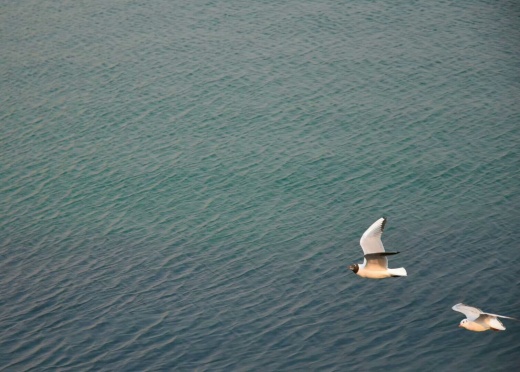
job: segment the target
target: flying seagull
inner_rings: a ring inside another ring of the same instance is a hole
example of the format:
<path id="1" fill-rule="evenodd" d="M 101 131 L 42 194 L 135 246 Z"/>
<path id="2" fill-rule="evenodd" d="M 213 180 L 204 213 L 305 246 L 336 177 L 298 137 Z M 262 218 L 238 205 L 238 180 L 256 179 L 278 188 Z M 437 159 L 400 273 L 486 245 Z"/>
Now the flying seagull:
<path id="1" fill-rule="evenodd" d="M 354 264 L 349 266 L 349 269 L 359 276 L 367 278 L 378 279 L 393 277 L 407 276 L 407 272 L 404 268 L 390 269 L 388 267 L 388 260 L 386 256 L 396 254 L 400 252 L 386 252 L 382 243 L 381 238 L 387 219 L 383 217 L 374 222 L 364 233 L 361 238 L 360 243 L 364 253 L 364 264 Z"/>
<path id="2" fill-rule="evenodd" d="M 506 329 L 498 318 L 506 318 L 515 320 L 519 320 L 511 317 L 494 314 L 486 313 L 479 309 L 475 307 L 470 306 L 460 303 L 453 306 L 452 309 L 459 312 L 463 313 L 467 318 L 462 320 L 459 325 L 460 328 L 465 328 L 471 331 L 480 332 L 488 330 L 498 331 L 502 331 Z"/>

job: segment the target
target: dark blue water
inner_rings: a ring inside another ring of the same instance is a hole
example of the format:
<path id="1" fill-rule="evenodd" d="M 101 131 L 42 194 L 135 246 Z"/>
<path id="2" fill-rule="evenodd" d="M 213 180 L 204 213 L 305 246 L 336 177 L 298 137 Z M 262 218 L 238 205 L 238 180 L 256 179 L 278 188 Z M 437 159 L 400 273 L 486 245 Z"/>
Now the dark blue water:
<path id="1" fill-rule="evenodd" d="M 473 333 L 456 327 L 464 316 L 450 308 L 461 301 L 489 312 L 520 317 L 519 185 L 520 95 L 520 7 L 513 1 L 410 2 L 301 0 L 283 1 L 158 1 L 143 3 L 129 0 L 76 2 L 25 0 L 0 4 L 0 85 L 0 370 L 125 371 L 193 370 L 332 371 L 516 371 L 520 363 L 520 323 L 505 319 L 506 332 Z M 377 281 L 358 278 L 346 266 L 363 260 L 358 238 L 381 215 L 389 218 L 383 239 L 387 249 L 402 252 L 390 260 L 392 267 L 406 267 L 409 277 Z"/>

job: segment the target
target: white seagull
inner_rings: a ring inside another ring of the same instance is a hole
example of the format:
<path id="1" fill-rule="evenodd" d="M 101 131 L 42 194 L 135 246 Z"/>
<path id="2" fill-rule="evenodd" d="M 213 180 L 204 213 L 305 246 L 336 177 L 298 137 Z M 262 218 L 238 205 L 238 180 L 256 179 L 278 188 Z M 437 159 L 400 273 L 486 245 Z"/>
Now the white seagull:
<path id="1" fill-rule="evenodd" d="M 390 269 L 388 267 L 388 260 L 386 256 L 396 254 L 400 252 L 386 252 L 382 243 L 381 238 L 386 222 L 386 218 L 380 218 L 375 222 L 365 231 L 360 240 L 360 244 L 364 253 L 364 264 L 352 264 L 348 268 L 356 274 L 362 277 L 374 279 L 381 279 L 391 277 L 396 277 L 407 276 L 407 272 L 404 268 Z"/>
<path id="2" fill-rule="evenodd" d="M 460 328 L 465 328 L 471 331 L 480 332 L 488 330 L 498 331 L 502 331 L 506 329 L 498 318 L 498 317 L 503 318 L 513 319 L 518 321 L 518 319 L 506 316 L 499 315 L 495 314 L 486 313 L 476 307 L 468 306 L 462 303 L 460 303 L 453 306 L 452 309 L 459 312 L 463 313 L 467 318 L 462 320 L 459 325 Z"/>

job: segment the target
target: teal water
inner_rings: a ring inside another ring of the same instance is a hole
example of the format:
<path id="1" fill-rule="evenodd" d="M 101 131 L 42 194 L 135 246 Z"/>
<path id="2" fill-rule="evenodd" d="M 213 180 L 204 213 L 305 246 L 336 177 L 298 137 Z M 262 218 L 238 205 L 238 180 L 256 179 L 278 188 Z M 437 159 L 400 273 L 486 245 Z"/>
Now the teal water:
<path id="1" fill-rule="evenodd" d="M 472 333 L 456 327 L 463 316 L 450 308 L 461 301 L 493 313 L 520 317 L 519 189 L 520 7 L 513 1 L 406 2 L 302 0 L 276 1 L 105 1 L 23 0 L 0 5 L 1 66 L 0 70 L 0 370 L 183 371 L 261 370 L 266 371 L 391 371 L 515 371 L 520 363 L 520 322 L 504 320 L 505 332 Z M 401 251 L 389 261 L 408 270 L 409 277 L 379 281 L 362 280 L 347 269 L 348 264 L 363 261 L 358 238 L 380 216 L 389 217 L 383 240 L 387 249 Z"/>

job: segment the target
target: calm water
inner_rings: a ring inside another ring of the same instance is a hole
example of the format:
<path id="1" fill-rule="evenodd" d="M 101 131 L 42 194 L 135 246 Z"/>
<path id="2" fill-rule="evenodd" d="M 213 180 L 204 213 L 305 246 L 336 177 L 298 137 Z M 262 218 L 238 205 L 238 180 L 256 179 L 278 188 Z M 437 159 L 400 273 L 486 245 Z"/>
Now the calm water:
<path id="1" fill-rule="evenodd" d="M 504 320 L 505 332 L 472 333 L 456 327 L 464 316 L 450 307 L 462 301 L 491 312 L 520 317 L 519 143 L 520 137 L 520 8 L 515 1 L 410 2 L 306 0 L 272 1 L 111 1 L 19 0 L 0 4 L 1 63 L 0 68 L 0 370 L 123 371 L 304 371 L 513 371 L 520 365 L 520 323 Z M 389 217 L 384 239 L 387 249 L 402 251 L 389 262 L 407 268 L 409 277 L 372 282 L 355 276 L 346 265 L 363 260 L 358 238 L 380 216 Z"/>

